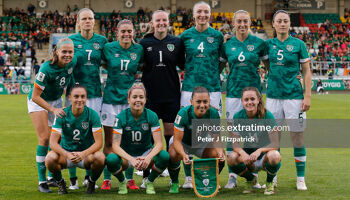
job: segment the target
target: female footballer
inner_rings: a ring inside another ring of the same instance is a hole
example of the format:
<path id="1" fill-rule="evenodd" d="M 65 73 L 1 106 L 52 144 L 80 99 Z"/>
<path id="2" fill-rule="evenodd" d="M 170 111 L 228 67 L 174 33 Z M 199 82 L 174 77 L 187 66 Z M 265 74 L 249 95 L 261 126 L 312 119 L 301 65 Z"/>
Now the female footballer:
<path id="1" fill-rule="evenodd" d="M 266 108 L 274 115 L 277 120 L 281 119 L 282 124 L 284 119 L 286 119 L 291 131 L 291 137 L 294 147 L 294 155 L 297 174 L 297 183 L 296 185 L 298 190 L 307 190 L 305 182 L 305 178 L 306 150 L 304 144 L 303 132 L 305 127 L 306 111 L 309 110 L 311 102 L 311 76 L 308 53 L 304 42 L 289 35 L 289 30 L 291 23 L 289 14 L 283 10 L 278 10 L 273 17 L 273 26 L 276 33 L 276 37 L 267 41 L 269 61 L 270 61 Z M 296 77 L 300 71 L 300 67 L 301 65 L 304 82 L 305 94 L 303 96 L 303 89 L 301 83 Z"/>
<path id="2" fill-rule="evenodd" d="M 85 106 L 87 99 L 87 91 L 85 87 L 77 83 L 71 90 L 69 98 L 72 105 L 64 109 L 65 116 L 61 118 L 57 117 L 53 125 L 50 140 L 50 144 L 51 150 L 46 157 L 45 162 L 48 169 L 52 174 L 54 179 L 58 184 L 58 194 L 67 194 L 67 190 L 65 182 L 60 171 L 65 168 L 78 167 L 91 170 L 92 174 L 88 179 L 87 189 L 86 193 L 91 194 L 95 192 L 95 183 L 103 171 L 105 163 L 105 157 L 103 153 L 99 151 L 102 147 L 103 143 L 103 138 L 99 114 L 91 108 Z"/>
<path id="3" fill-rule="evenodd" d="M 278 135 L 275 128 L 276 122 L 274 117 L 270 112 L 266 110 L 260 93 L 258 89 L 254 87 L 247 87 L 243 89 L 241 98 L 243 109 L 237 112 L 234 116 L 234 124 L 244 126 L 256 125 L 265 127 L 270 126 L 272 131 L 257 131 L 255 132 L 243 130 L 239 132 L 233 133 L 233 137 L 254 137 L 256 142 L 246 142 L 242 148 L 237 141 L 231 144 L 234 151 L 229 154 L 227 160 L 229 168 L 234 172 L 247 180 L 247 184 L 243 193 L 251 193 L 254 185 L 256 184 L 257 179 L 252 172 L 261 170 L 263 169 L 267 171 L 266 186 L 264 194 L 269 195 L 274 194 L 274 186 L 273 179 L 277 173 L 281 165 L 281 156 L 278 150 Z"/>
<path id="4" fill-rule="evenodd" d="M 182 159 L 185 164 L 190 165 L 189 154 L 193 154 L 201 158 L 220 158 L 219 167 L 220 173 L 225 164 L 225 153 L 223 148 L 209 148 L 205 143 L 202 148 L 192 148 L 192 119 L 220 119 L 218 111 L 210 106 L 210 96 L 209 92 L 206 88 L 199 86 L 200 87 L 195 87 L 192 93 L 192 97 L 190 101 L 191 105 L 183 108 L 179 111 L 175 120 L 174 127 L 174 135 L 170 141 L 169 156 L 170 154 L 170 161 L 168 169 L 172 183 L 169 193 L 179 193 L 179 182 L 178 177 L 180 169 L 180 162 Z"/>
<path id="5" fill-rule="evenodd" d="M 233 19 L 233 29 L 234 37 L 224 43 L 223 48 L 223 55 L 228 62 L 230 68 L 230 72 L 227 81 L 227 90 L 225 103 L 226 107 L 226 119 L 232 119 L 235 113 L 239 111 L 243 108 L 241 98 L 241 94 L 244 87 L 257 87 L 261 92 L 261 85 L 260 76 L 258 72 L 258 68 L 261 60 L 267 63 L 268 58 L 266 50 L 266 43 L 261 39 L 250 34 L 251 19 L 249 13 L 244 10 L 239 10 L 235 12 Z M 237 184 L 236 174 L 232 173 L 229 167 L 229 180 L 225 187 L 226 188 L 234 188 Z M 227 151 L 232 152 L 231 144 L 228 144 Z M 255 187 L 259 187 L 258 183 Z"/>
<path id="6" fill-rule="evenodd" d="M 119 113 L 115 119 L 113 133 L 114 133 L 112 149 L 113 152 L 109 154 L 106 159 L 108 170 L 112 172 L 113 175 L 117 177 L 121 184 L 119 187 L 119 194 L 128 194 L 127 183 L 122 171 L 130 167 L 140 170 L 152 168 L 152 170 L 146 181 L 146 194 L 155 194 L 154 186 L 153 182 L 167 167 L 169 163 L 169 154 L 163 150 L 163 142 L 162 135 L 157 115 L 152 111 L 144 107 L 146 102 L 146 91 L 142 83 L 134 83 L 127 93 L 127 97 L 130 108 L 128 108 Z M 154 142 L 154 146 L 152 143 L 152 138 Z"/>
<path id="7" fill-rule="evenodd" d="M 47 193 L 51 192 L 47 184 L 46 175 L 45 159 L 48 149 L 49 141 L 52 125 L 55 117 L 61 118 L 66 114 L 62 107 L 62 101 L 61 97 L 71 78 L 73 70 L 77 63 L 77 60 L 74 56 L 74 48 L 73 41 L 67 38 L 64 38 L 59 41 L 54 49 L 52 58 L 44 63 L 41 67 L 36 77 L 33 89 L 29 93 L 27 102 L 28 106 L 28 112 L 32 121 L 38 137 L 38 145 L 36 153 L 36 159 L 39 178 L 39 191 Z"/>
<path id="8" fill-rule="evenodd" d="M 101 116 L 105 134 L 105 138 L 104 153 L 107 155 L 112 152 L 113 133 L 113 129 L 115 118 L 122 111 L 129 107 L 128 100 L 128 90 L 135 81 L 135 76 L 139 67 L 143 62 L 143 48 L 140 44 L 136 44 L 133 42 L 134 30 L 134 26 L 130 20 L 121 20 L 117 26 L 117 35 L 118 41 L 106 44 L 103 50 L 104 56 L 106 59 L 108 74 L 106 85 L 104 92 Z M 104 182 L 101 189 L 109 190 L 111 187 L 111 175 L 105 168 L 104 175 Z"/>

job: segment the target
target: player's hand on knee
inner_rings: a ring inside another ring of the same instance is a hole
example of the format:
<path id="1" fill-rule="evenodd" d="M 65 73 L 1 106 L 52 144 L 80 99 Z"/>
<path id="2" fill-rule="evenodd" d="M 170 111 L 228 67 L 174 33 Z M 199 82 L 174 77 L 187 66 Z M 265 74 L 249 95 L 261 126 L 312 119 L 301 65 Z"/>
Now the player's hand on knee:
<path id="1" fill-rule="evenodd" d="M 62 118 L 63 117 L 66 115 L 64 110 L 62 109 L 64 108 L 54 108 L 53 107 L 52 112 L 55 116 L 56 117 Z"/>
<path id="2" fill-rule="evenodd" d="M 259 150 L 256 150 L 256 151 L 251 154 L 250 153 L 250 158 L 251 162 L 255 162 L 257 160 L 261 153 Z"/>

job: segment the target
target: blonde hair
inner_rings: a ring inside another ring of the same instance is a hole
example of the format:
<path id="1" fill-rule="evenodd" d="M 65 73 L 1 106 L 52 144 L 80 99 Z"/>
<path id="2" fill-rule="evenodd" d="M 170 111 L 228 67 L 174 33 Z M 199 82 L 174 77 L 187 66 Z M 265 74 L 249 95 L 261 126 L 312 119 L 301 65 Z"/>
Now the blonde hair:
<path id="1" fill-rule="evenodd" d="M 144 38 L 150 35 L 153 35 L 155 31 L 154 27 L 150 24 L 152 23 L 150 21 L 149 23 L 149 27 L 150 27 L 146 34 L 143 36 Z M 169 13 L 163 10 L 157 10 L 153 12 L 151 21 L 154 19 L 154 15 L 159 13 L 163 13 L 167 14 L 168 21 L 169 19 Z"/>
<path id="2" fill-rule="evenodd" d="M 249 16 L 249 20 L 251 24 L 251 18 L 248 11 L 244 10 L 239 10 L 235 12 L 233 18 L 232 22 L 233 24 L 235 23 L 236 15 L 239 14 L 247 14 Z M 236 35 L 236 31 L 235 27 L 233 27 L 232 32 L 235 37 Z M 248 34 L 251 34 L 251 30 L 249 26 L 248 30 Z"/>
<path id="3" fill-rule="evenodd" d="M 57 63 L 59 59 L 58 55 L 57 54 L 58 49 L 60 49 L 61 45 L 66 44 L 64 43 L 72 44 L 74 47 L 74 44 L 72 40 L 68 38 L 63 38 L 61 39 L 60 39 L 56 45 L 51 53 L 50 59 L 49 60 L 51 65 Z"/>
<path id="4" fill-rule="evenodd" d="M 87 8 L 82 8 L 82 10 L 81 8 L 77 14 L 77 18 L 76 25 L 75 29 L 77 34 L 81 29 L 79 24 L 80 18 L 80 14 L 83 12 L 88 11 L 92 13 L 93 15 L 93 19 L 94 17 L 94 13 L 91 9 Z"/>
<path id="5" fill-rule="evenodd" d="M 195 3 L 193 7 L 193 14 L 194 16 L 195 9 L 196 7 L 203 4 L 208 6 L 209 8 L 210 14 L 211 12 L 211 8 L 209 4 L 207 2 L 203 1 L 198 1 L 200 2 Z"/>
<path id="6" fill-rule="evenodd" d="M 146 95 L 146 90 L 143 83 L 141 82 L 135 82 L 130 88 L 128 91 L 128 99 L 130 98 L 132 91 L 136 89 L 140 89 L 143 90 L 145 97 Z"/>

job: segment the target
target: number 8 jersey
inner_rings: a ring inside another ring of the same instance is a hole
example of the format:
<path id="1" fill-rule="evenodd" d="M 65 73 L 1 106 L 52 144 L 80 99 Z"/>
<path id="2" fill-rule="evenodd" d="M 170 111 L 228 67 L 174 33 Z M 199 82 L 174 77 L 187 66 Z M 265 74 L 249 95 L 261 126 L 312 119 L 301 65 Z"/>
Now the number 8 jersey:
<path id="1" fill-rule="evenodd" d="M 219 92 L 221 89 L 220 83 L 219 60 L 222 46 L 223 42 L 223 37 L 222 33 L 210 27 L 203 32 L 199 32 L 193 27 L 184 32 L 180 37 L 183 41 L 185 46 L 186 55 L 185 68 L 185 75 L 183 83 L 182 90 L 192 92 L 195 86 L 202 86 L 207 88 L 211 92 Z"/>
<path id="2" fill-rule="evenodd" d="M 113 129 L 113 133 L 122 135 L 121 143 L 120 145 L 122 149 L 132 156 L 140 156 L 149 149 L 153 148 L 152 140 L 153 136 L 152 134 L 157 131 L 160 131 L 160 127 L 159 120 L 157 114 L 152 111 L 148 109 L 144 108 L 143 112 L 136 122 L 131 112 L 130 108 L 123 111 L 117 115 Z"/>
<path id="3" fill-rule="evenodd" d="M 289 36 L 289 38 L 283 42 L 276 38 L 267 40 L 268 48 L 268 52 L 270 67 L 268 76 L 268 80 L 267 97 L 275 99 L 303 99 L 303 90 L 300 82 L 296 77 L 300 71 L 300 64 L 308 62 L 309 58 L 307 50 L 304 42 L 299 39 Z"/>
<path id="4" fill-rule="evenodd" d="M 139 44 L 132 44 L 127 50 L 121 47 L 118 41 L 106 44 L 103 50 L 103 52 L 107 62 L 108 77 L 107 78 L 106 86 L 104 90 L 103 103 L 116 105 L 127 104 L 127 94 L 129 89 L 135 81 L 135 75 L 137 72 L 138 67 L 143 61 L 143 47 Z"/>

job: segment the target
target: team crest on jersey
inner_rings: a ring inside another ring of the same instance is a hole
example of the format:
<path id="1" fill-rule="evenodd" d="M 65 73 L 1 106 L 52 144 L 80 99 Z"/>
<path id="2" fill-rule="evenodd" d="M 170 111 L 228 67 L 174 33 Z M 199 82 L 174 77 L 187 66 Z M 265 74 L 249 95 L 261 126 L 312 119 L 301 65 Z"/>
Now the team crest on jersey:
<path id="1" fill-rule="evenodd" d="M 87 122 L 82 122 L 82 127 L 83 129 L 87 129 L 89 127 L 89 123 Z"/>
<path id="2" fill-rule="evenodd" d="M 214 38 L 212 37 L 207 37 L 207 41 L 210 43 L 213 43 L 214 42 Z"/>
<path id="3" fill-rule="evenodd" d="M 288 51 L 293 51 L 294 47 L 291 45 L 287 45 L 287 47 L 286 47 Z"/>
<path id="4" fill-rule="evenodd" d="M 235 51 L 237 49 L 234 47 L 230 49 L 233 51 Z"/>
<path id="5" fill-rule="evenodd" d="M 119 54 L 115 54 L 115 57 L 120 57 L 120 55 Z"/>
<path id="6" fill-rule="evenodd" d="M 149 127 L 148 123 L 143 123 L 141 126 L 144 131 L 150 130 L 149 129 Z"/>
<path id="7" fill-rule="evenodd" d="M 174 51 L 175 47 L 174 44 L 167 44 L 167 47 L 170 52 Z"/>
<path id="8" fill-rule="evenodd" d="M 95 50 L 99 50 L 100 48 L 100 44 L 98 43 L 93 43 L 93 46 Z"/>
<path id="9" fill-rule="evenodd" d="M 132 60 L 136 60 L 137 58 L 137 54 L 136 53 L 132 53 L 131 52 L 130 57 Z"/>
<path id="10" fill-rule="evenodd" d="M 82 48 L 83 46 L 82 45 L 78 45 L 78 48 Z"/>
<path id="11" fill-rule="evenodd" d="M 253 51 L 254 49 L 254 45 L 247 45 L 248 52 L 249 51 Z"/>
<path id="12" fill-rule="evenodd" d="M 73 68 L 69 68 L 68 70 L 68 74 L 71 74 L 73 72 Z"/>

